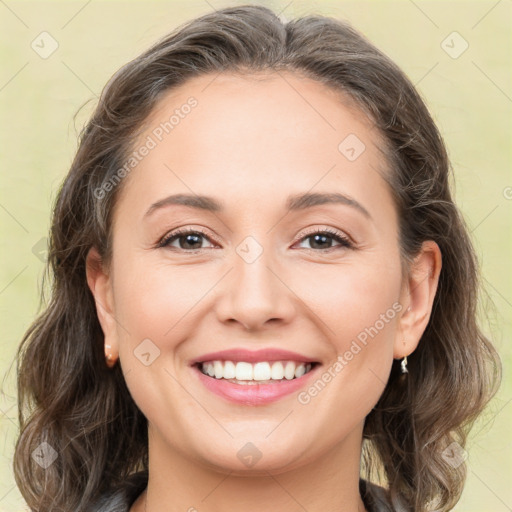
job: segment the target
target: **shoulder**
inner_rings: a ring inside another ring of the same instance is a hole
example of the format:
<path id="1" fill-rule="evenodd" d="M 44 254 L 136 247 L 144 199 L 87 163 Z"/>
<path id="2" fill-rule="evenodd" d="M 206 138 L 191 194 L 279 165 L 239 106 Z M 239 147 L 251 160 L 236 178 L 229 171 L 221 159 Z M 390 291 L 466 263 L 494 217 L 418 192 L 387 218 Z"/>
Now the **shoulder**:
<path id="1" fill-rule="evenodd" d="M 147 485 L 148 476 L 147 472 L 140 472 L 131 475 L 122 486 L 100 497 L 88 510 L 88 512 L 129 512 L 130 508 L 140 494 L 143 492 Z"/>

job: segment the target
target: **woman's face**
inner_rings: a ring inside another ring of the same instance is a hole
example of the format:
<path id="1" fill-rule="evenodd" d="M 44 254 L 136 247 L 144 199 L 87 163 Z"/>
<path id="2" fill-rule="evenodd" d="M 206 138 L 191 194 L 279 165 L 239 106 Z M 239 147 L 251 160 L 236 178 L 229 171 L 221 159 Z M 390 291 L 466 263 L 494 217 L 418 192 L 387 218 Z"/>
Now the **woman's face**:
<path id="1" fill-rule="evenodd" d="M 135 401 L 149 421 L 150 445 L 162 452 L 177 453 L 211 467 L 244 471 L 261 456 L 255 468 L 281 471 L 302 465 L 353 440 L 360 440 L 364 420 L 384 390 L 393 358 L 402 356 L 403 338 L 400 324 L 410 300 L 401 276 L 397 215 L 388 186 L 381 175 L 387 172 L 378 132 L 358 109 L 347 107 L 336 94 L 319 83 L 288 73 L 243 77 L 232 75 L 202 76 L 167 94 L 147 121 L 116 206 L 113 227 L 113 257 L 103 306 L 110 314 L 101 319 L 108 343 L 118 352 L 126 382 Z M 234 361 L 234 377 L 249 379 L 251 370 L 264 380 L 273 373 L 277 380 L 263 385 L 239 384 L 203 374 L 196 362 L 219 360 L 212 370 L 231 378 L 229 360 Z M 295 379 L 281 378 L 279 362 L 289 378 L 300 361 L 316 363 L 310 372 Z M 211 356 L 212 352 L 234 350 L 234 354 Z M 177 194 L 190 205 L 171 200 Z"/>

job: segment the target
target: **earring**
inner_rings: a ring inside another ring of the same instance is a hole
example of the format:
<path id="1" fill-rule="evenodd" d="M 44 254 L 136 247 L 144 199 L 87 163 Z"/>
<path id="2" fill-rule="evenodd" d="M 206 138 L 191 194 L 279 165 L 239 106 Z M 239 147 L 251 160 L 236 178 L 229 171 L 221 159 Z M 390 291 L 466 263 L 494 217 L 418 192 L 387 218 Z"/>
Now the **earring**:
<path id="1" fill-rule="evenodd" d="M 401 370 L 402 374 L 408 373 L 407 364 L 407 356 L 406 356 L 402 359 L 401 364 Z"/>
<path id="2" fill-rule="evenodd" d="M 117 361 L 117 357 L 114 356 L 111 351 L 111 346 L 109 345 L 105 345 L 105 355 L 106 365 L 110 368 L 111 368 L 115 365 Z"/>

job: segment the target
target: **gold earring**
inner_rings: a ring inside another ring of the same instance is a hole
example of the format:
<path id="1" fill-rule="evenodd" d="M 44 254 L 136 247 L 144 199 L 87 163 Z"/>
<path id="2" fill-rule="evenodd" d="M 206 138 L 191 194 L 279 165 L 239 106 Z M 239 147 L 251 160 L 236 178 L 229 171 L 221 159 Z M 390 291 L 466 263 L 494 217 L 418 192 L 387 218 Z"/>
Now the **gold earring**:
<path id="1" fill-rule="evenodd" d="M 113 355 L 111 350 L 111 346 L 106 344 L 105 347 L 105 357 L 106 363 L 109 368 L 111 368 L 115 365 L 117 361 L 117 357 Z"/>

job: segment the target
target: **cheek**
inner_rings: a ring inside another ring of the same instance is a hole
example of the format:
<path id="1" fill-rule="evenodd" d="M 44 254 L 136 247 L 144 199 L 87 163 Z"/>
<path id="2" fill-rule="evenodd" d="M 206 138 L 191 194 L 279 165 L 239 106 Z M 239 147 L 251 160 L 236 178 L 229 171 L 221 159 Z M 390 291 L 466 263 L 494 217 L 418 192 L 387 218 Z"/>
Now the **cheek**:
<path id="1" fill-rule="evenodd" d="M 362 269 L 359 275 L 352 273 L 342 278 L 344 290 L 339 295 L 339 302 L 342 306 L 333 318 L 335 334 L 335 342 L 341 378 L 339 384 L 343 383 L 342 388 L 355 399 L 354 407 L 371 408 L 382 391 L 389 375 L 393 357 L 393 348 L 397 332 L 397 325 L 402 306 L 399 301 L 401 284 L 401 270 L 399 266 L 381 259 L 381 265 L 372 264 Z"/>
<path id="2" fill-rule="evenodd" d="M 335 404 L 341 410 L 352 410 L 354 419 L 364 417 L 373 407 L 382 393 L 387 382 L 393 359 L 393 349 L 397 331 L 397 324 L 402 307 L 399 302 L 401 283 L 401 269 L 399 259 L 379 254 L 353 265 L 341 266 L 334 270 L 324 269 L 325 276 L 315 276 L 315 283 L 327 283 L 323 286 L 309 287 L 309 305 L 321 321 L 315 323 L 322 327 L 325 337 L 329 341 L 331 357 L 320 378 L 321 382 L 316 384 L 301 397 L 303 403 L 315 402 L 317 408 Z M 307 294 L 307 286 L 300 293 Z"/>
<path id="3" fill-rule="evenodd" d="M 116 317 L 121 325 L 125 327 L 121 334 L 128 337 L 132 345 L 146 338 L 153 340 L 159 347 L 168 346 L 173 339 L 178 339 L 185 328 L 189 328 L 190 319 L 194 317 L 194 309 L 206 295 L 215 281 L 212 268 L 207 271 L 206 267 L 199 271 L 191 266 L 181 266 L 164 261 L 149 265 L 142 257 L 121 261 L 117 268 L 115 290 L 115 303 Z"/>
<path id="4" fill-rule="evenodd" d="M 180 385 L 170 375 L 175 376 L 177 367 L 182 362 L 178 360 L 181 342 L 191 337 L 200 320 L 195 312 L 201 300 L 211 287 L 212 279 L 203 273 L 194 272 L 193 267 L 173 266 L 167 262 L 150 265 L 141 257 L 123 260 L 116 268 L 115 301 L 116 317 L 122 328 L 118 330 L 120 343 L 119 351 L 126 382 L 132 396 L 143 413 L 150 418 L 158 418 L 162 410 L 162 404 L 170 397 L 180 396 L 185 403 L 188 399 L 183 393 Z M 179 423 L 179 418 L 172 418 L 175 422 Z"/>
<path id="5" fill-rule="evenodd" d="M 401 285 L 401 271 L 399 263 L 391 259 L 387 261 L 382 257 L 374 257 L 361 260 L 354 260 L 342 265 L 324 265 L 300 274 L 308 275 L 310 279 L 295 279 L 291 287 L 304 302 L 317 316 L 325 326 L 325 332 L 328 337 L 335 340 L 340 349 L 368 328 L 377 324 L 378 330 L 389 330 L 388 326 L 392 323 L 400 306 L 398 302 Z"/>

